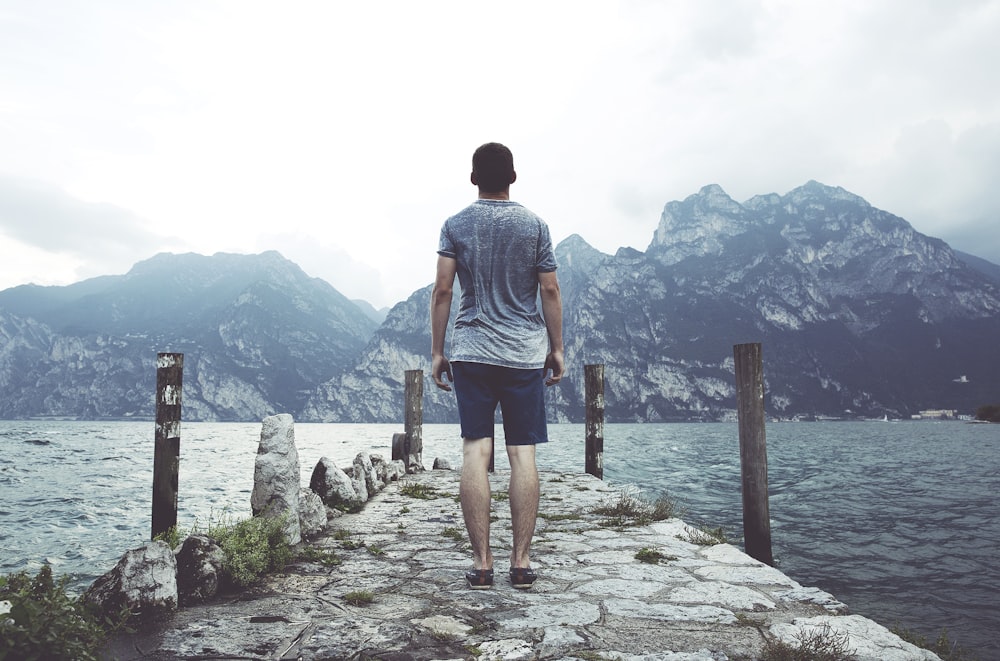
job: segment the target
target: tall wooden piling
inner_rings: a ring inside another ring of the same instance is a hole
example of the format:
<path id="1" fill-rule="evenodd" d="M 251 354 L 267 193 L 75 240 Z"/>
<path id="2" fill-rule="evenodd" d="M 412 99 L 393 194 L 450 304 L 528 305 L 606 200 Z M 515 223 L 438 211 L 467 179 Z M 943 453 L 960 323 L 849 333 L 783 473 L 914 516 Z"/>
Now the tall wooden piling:
<path id="1" fill-rule="evenodd" d="M 406 370 L 405 374 L 404 415 L 404 431 L 406 435 L 406 450 L 404 460 L 408 474 L 422 469 L 422 408 L 423 386 L 423 370 Z"/>
<path id="2" fill-rule="evenodd" d="M 769 512 L 762 356 L 761 343 L 734 345 L 734 350 L 740 449 L 745 550 L 748 555 L 769 565 L 773 565 Z"/>
<path id="3" fill-rule="evenodd" d="M 183 353 L 157 353 L 156 408 L 152 493 L 151 540 L 177 526 L 178 481 L 183 363 Z"/>
<path id="4" fill-rule="evenodd" d="M 585 472 L 603 480 L 604 413 L 605 409 L 604 388 L 604 365 L 600 364 L 584 365 L 585 379 L 586 427 Z"/>

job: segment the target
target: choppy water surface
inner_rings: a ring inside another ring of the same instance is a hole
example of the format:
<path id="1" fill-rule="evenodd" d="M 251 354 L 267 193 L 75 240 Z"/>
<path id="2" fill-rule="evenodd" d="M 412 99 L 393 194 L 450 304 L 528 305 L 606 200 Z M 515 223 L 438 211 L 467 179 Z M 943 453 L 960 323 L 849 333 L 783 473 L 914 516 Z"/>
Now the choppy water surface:
<path id="1" fill-rule="evenodd" d="M 985 659 L 1000 659 L 1000 599 L 1000 520 L 996 497 L 1000 490 L 1000 425 L 924 422 L 870 423 L 780 423 L 767 426 L 772 537 L 775 557 L 782 571 L 801 583 L 823 588 L 862 614 L 889 626 L 898 625 L 933 639 L 946 627 L 951 638 Z M 153 444 L 153 423 L 0 422 L 0 571 L 37 570 L 44 561 L 82 587 L 113 566 L 123 551 L 143 543 L 149 537 Z M 688 523 L 721 526 L 739 546 L 742 533 L 738 436 L 736 424 L 609 424 L 605 431 L 605 479 L 616 484 L 634 484 L 652 497 L 664 491 L 683 505 Z M 260 424 L 183 423 L 181 433 L 179 525 L 186 528 L 226 515 L 247 517 Z M 390 455 L 391 436 L 400 425 L 296 424 L 296 439 L 305 483 L 321 455 L 347 466 L 360 449 Z M 539 466 L 546 470 L 583 471 L 583 425 L 551 425 L 551 442 L 539 449 Z M 442 456 L 458 466 L 461 456 L 457 425 L 424 425 L 425 463 Z M 508 468 L 501 451 L 496 468 Z"/>

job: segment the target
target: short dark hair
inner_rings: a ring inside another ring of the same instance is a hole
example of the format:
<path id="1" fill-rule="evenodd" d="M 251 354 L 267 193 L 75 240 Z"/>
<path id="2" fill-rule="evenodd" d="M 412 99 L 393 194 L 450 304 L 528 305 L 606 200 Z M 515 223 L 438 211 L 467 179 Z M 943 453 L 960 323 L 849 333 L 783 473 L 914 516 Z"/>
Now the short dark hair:
<path id="1" fill-rule="evenodd" d="M 473 154 L 473 173 L 475 177 L 477 186 L 485 192 L 495 193 L 507 190 L 514 179 L 513 157 L 510 149 L 499 143 L 492 142 L 481 145 Z"/>

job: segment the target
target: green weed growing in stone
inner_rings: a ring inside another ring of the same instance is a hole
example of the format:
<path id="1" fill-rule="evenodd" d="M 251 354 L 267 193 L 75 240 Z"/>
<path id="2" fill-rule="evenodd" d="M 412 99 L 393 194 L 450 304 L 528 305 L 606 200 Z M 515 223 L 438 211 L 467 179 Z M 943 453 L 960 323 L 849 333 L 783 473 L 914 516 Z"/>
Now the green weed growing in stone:
<path id="1" fill-rule="evenodd" d="M 406 496 L 418 499 L 430 500 L 439 497 L 437 490 L 427 485 L 413 482 L 406 482 L 400 488 L 400 493 Z"/>
<path id="2" fill-rule="evenodd" d="M 605 517 L 599 524 L 605 527 L 623 528 L 633 526 L 644 526 L 656 521 L 665 520 L 676 515 L 676 505 L 664 494 L 651 502 L 624 490 L 619 492 L 618 499 L 604 502 L 593 509 L 592 513 Z"/>
<path id="3" fill-rule="evenodd" d="M 559 514 L 539 512 L 538 517 L 548 521 L 579 520 L 583 517 L 578 513 L 569 513 Z"/>
<path id="4" fill-rule="evenodd" d="M 461 541 L 464 539 L 464 535 L 462 533 L 458 528 L 454 527 L 447 527 L 442 531 L 442 536 L 450 538 L 456 541 Z"/>
<path id="5" fill-rule="evenodd" d="M 356 550 L 365 546 L 364 540 L 359 540 L 345 539 L 340 542 L 340 547 L 345 550 Z"/>
<path id="6" fill-rule="evenodd" d="M 176 525 L 171 527 L 167 530 L 156 535 L 153 539 L 153 541 L 162 541 L 168 544 L 171 549 L 176 549 L 182 543 L 182 534 Z"/>
<path id="7" fill-rule="evenodd" d="M 87 605 L 66 593 L 68 577 L 64 576 L 57 580 L 53 578 L 51 566 L 45 564 L 34 578 L 24 571 L 0 577 L 0 659 L 76 659 L 84 661 L 98 661 L 100 647 L 110 633 L 122 627 L 130 616 L 127 609 L 113 618 L 102 618 Z"/>
<path id="8" fill-rule="evenodd" d="M 638 550 L 634 557 L 641 562 L 652 564 L 657 564 L 663 561 L 669 561 L 676 560 L 676 557 L 664 554 L 654 549 L 645 547 Z"/>
<path id="9" fill-rule="evenodd" d="M 326 566 L 337 566 L 342 564 L 342 559 L 333 551 L 329 549 L 319 548 L 312 546 L 304 546 L 297 551 L 296 556 L 298 560 L 312 562 Z"/>
<path id="10" fill-rule="evenodd" d="M 759 661 L 857 661 L 857 657 L 851 651 L 847 634 L 833 632 L 827 624 L 817 630 L 808 632 L 801 632 L 797 635 L 795 644 L 790 644 L 774 639 L 767 640 Z"/>
<path id="11" fill-rule="evenodd" d="M 679 538 L 697 545 L 706 546 L 728 543 L 726 535 L 721 526 L 714 528 L 702 528 L 688 529 L 685 536 Z"/>
<path id="12" fill-rule="evenodd" d="M 349 604 L 355 606 L 365 606 L 374 602 L 374 595 L 372 592 L 363 590 L 347 592 L 343 597 L 344 601 Z"/>
<path id="13" fill-rule="evenodd" d="M 385 554 L 384 549 L 377 545 L 368 545 L 367 549 L 369 553 L 375 556 L 381 556 Z"/>
<path id="14" fill-rule="evenodd" d="M 206 535 L 214 539 L 224 551 L 223 570 L 233 584 L 239 587 L 247 587 L 265 573 L 282 569 L 294 555 L 288 544 L 284 532 L 284 517 L 271 518 L 259 516 L 237 521 L 224 520 L 214 523 L 210 520 Z"/>
<path id="15" fill-rule="evenodd" d="M 495 492 L 491 494 L 492 501 L 501 502 L 509 500 L 509 496 L 508 492 Z"/>

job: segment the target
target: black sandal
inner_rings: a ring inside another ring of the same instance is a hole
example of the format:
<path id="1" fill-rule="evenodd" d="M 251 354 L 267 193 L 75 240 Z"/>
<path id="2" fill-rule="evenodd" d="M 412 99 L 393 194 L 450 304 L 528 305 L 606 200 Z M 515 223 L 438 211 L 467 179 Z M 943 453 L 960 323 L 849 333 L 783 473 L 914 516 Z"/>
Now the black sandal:
<path id="1" fill-rule="evenodd" d="M 493 569 L 472 569 L 465 572 L 465 577 L 469 588 L 476 590 L 488 589 L 493 586 L 494 578 L 494 573 Z"/>
<path id="2" fill-rule="evenodd" d="M 530 568 L 511 567 L 509 573 L 510 582 L 515 589 L 530 589 L 537 578 L 537 574 Z"/>

